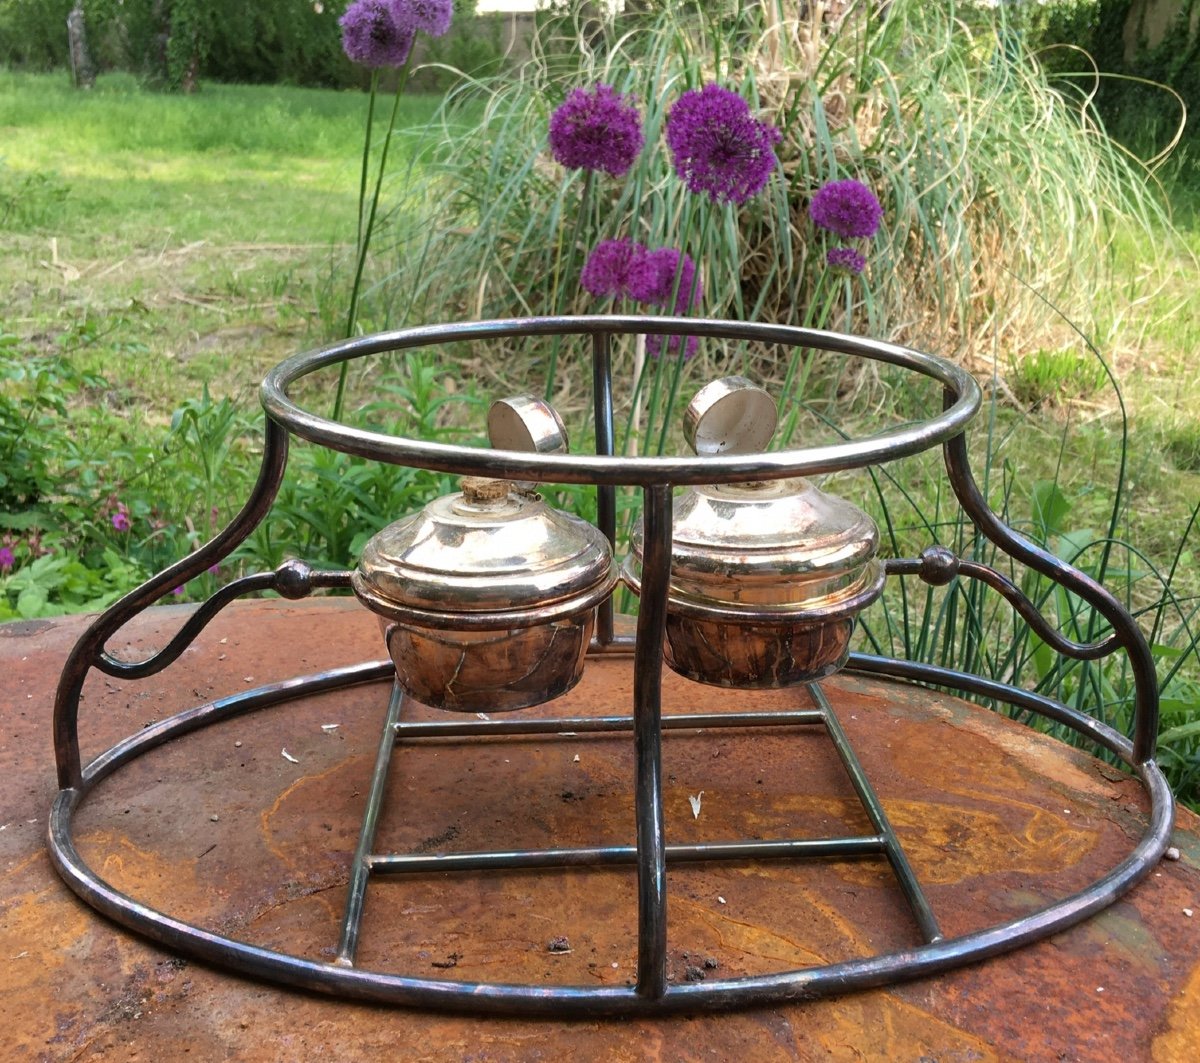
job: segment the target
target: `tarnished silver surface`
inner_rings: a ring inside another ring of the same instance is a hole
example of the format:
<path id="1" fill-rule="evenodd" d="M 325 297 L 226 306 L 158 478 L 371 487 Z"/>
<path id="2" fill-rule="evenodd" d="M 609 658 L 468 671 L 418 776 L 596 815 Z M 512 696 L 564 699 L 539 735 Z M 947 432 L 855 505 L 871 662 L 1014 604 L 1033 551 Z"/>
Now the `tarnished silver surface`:
<path id="1" fill-rule="evenodd" d="M 684 412 L 683 431 L 688 445 L 699 456 L 759 453 L 767 448 L 777 425 L 777 405 L 770 395 L 745 377 L 733 376 L 712 381 L 698 392 Z"/>
<path id="2" fill-rule="evenodd" d="M 464 477 L 460 492 L 438 498 L 421 510 L 390 525 L 368 540 L 350 582 L 359 600 L 380 617 L 381 628 L 401 686 L 414 698 L 432 706 L 455 711 L 504 711 L 539 704 L 567 692 L 580 677 L 594 626 L 596 604 L 607 596 L 618 579 L 608 538 L 586 521 L 549 507 L 530 486 L 492 478 Z M 489 413 L 489 431 L 493 444 L 541 452 L 566 450 L 566 433 L 555 410 L 542 400 L 521 396 L 495 403 Z"/>
<path id="3" fill-rule="evenodd" d="M 675 505 L 671 590 L 672 605 L 722 606 L 752 615 L 761 610 L 763 614 L 797 613 L 809 616 L 832 616 L 842 602 L 851 600 L 879 580 L 878 564 L 874 561 L 879 533 L 873 520 L 851 503 L 821 491 L 802 477 L 790 480 L 698 487 L 679 496 Z M 640 566 L 640 529 L 635 534 L 631 561 Z"/>
<path id="4" fill-rule="evenodd" d="M 503 450 L 512 450 L 533 453 L 569 453 L 569 442 L 565 425 L 556 410 L 547 402 L 528 394 L 497 400 L 489 409 L 487 421 L 489 441 L 492 447 Z"/>
<path id="5" fill-rule="evenodd" d="M 776 687 L 815 680 L 841 667 L 848 653 L 852 618 L 881 593 L 885 572 L 876 558 L 879 532 L 873 520 L 855 505 L 820 491 L 804 477 L 721 484 L 689 488 L 674 503 L 666 659 L 674 670 L 698 681 L 733 687 Z M 698 455 L 742 452 L 767 446 L 776 422 L 776 404 L 767 392 L 744 378 L 730 377 L 710 383 L 695 396 L 685 415 L 685 434 Z M 629 585 L 640 592 L 644 544 L 640 526 L 633 534 L 624 574 Z"/>
<path id="6" fill-rule="evenodd" d="M 266 375 L 259 394 L 267 415 L 292 434 L 322 446 L 374 460 L 461 475 L 484 475 L 547 482 L 602 485 L 701 484 L 820 474 L 903 458 L 955 437 L 970 422 L 981 404 L 980 388 L 968 371 L 931 355 L 884 341 L 800 327 L 694 318 L 596 315 L 501 320 L 421 326 L 343 341 L 283 360 Z M 317 371 L 385 351 L 398 352 L 449 342 L 487 341 L 585 333 L 597 337 L 636 334 L 706 336 L 828 351 L 895 365 L 942 384 L 952 398 L 937 416 L 876 433 L 865 439 L 844 441 L 810 448 L 750 455 L 726 454 L 701 460 L 687 456 L 628 457 L 606 454 L 593 456 L 502 451 L 395 436 L 337 423 L 302 408 L 288 393 L 296 382 Z"/>
<path id="7" fill-rule="evenodd" d="M 611 550 L 604 536 L 584 520 L 551 508 L 533 492 L 514 490 L 504 481 L 466 478 L 461 491 L 435 500 L 422 510 L 388 526 L 366 543 L 352 581 L 358 596 L 375 611 L 389 617 L 408 617 L 413 610 L 452 613 L 535 611 L 541 616 L 572 611 L 571 602 L 610 580 Z"/>

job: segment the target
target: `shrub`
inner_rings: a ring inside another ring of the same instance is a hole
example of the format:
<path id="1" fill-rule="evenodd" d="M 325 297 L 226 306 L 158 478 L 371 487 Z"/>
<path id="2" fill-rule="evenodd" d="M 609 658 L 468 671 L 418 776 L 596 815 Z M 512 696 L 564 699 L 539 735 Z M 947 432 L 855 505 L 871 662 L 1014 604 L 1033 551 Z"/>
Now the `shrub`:
<path id="1" fill-rule="evenodd" d="M 444 185 L 432 199 L 421 241 L 404 240 L 392 279 L 380 286 L 378 306 L 410 305 L 422 321 L 461 314 L 497 316 L 550 310 L 566 285 L 565 310 L 593 309 L 572 275 L 565 277 L 581 181 L 548 163 L 544 150 L 549 112 L 572 88 L 606 82 L 639 101 L 650 146 L 626 181 L 603 185 L 581 245 L 621 234 L 654 246 L 678 237 L 685 204 L 658 141 L 666 109 L 685 89 L 712 80 L 739 87 L 754 109 L 783 131 L 781 176 L 761 205 L 715 227 L 705 263 L 708 315 L 845 327 L 948 353 L 995 347 L 1016 351 L 1044 346 L 1057 321 L 1046 302 L 1085 324 L 1092 320 L 1091 295 L 1101 283 L 1114 219 L 1146 229 L 1162 220 L 1163 208 L 1144 190 L 1143 173 L 1100 132 L 1086 97 L 1056 91 L 1000 13 L 903 1 L 888 6 L 885 18 L 875 5 L 850 5 L 846 16 L 813 22 L 818 7 L 780 2 L 764 5 L 703 4 L 700 15 L 670 4 L 660 16 L 629 22 L 592 22 L 577 14 L 546 20 L 533 44 L 534 58 L 514 77 L 472 82 L 447 102 L 448 122 L 459 99 L 484 100 L 483 118 L 471 129 L 453 127 L 444 144 Z M 827 247 L 805 216 L 809 199 L 821 183 L 848 176 L 871 186 L 884 204 L 885 232 L 872 248 L 862 284 L 830 280 L 824 268 Z"/>

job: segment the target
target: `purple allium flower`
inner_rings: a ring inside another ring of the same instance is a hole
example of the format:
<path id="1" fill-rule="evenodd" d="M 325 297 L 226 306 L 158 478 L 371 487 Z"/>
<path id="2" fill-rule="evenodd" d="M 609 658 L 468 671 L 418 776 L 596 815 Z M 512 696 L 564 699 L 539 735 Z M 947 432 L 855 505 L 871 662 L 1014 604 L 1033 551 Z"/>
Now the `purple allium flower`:
<path id="1" fill-rule="evenodd" d="M 631 275 L 645 258 L 646 250 L 641 244 L 628 240 L 605 240 L 597 244 L 588 257 L 581 274 L 581 285 L 587 292 L 599 297 L 636 297 L 631 286 Z"/>
<path id="2" fill-rule="evenodd" d="M 639 301 L 665 309 L 671 304 L 672 293 L 675 293 L 674 314 L 686 314 L 689 308 L 699 306 L 702 294 L 696 275 L 695 263 L 690 256 L 674 248 L 665 247 L 649 251 L 634 265 L 630 277 L 630 294 Z M 676 275 L 679 283 L 676 289 Z"/>
<path id="3" fill-rule="evenodd" d="M 873 237 L 878 230 L 883 214 L 882 207 L 873 192 L 862 183 L 852 179 L 828 182 L 818 190 L 810 203 L 809 212 L 814 224 L 846 239 Z"/>
<path id="4" fill-rule="evenodd" d="M 866 260 L 862 254 L 852 248 L 846 247 L 834 247 L 829 250 L 826 255 L 827 264 L 833 269 L 854 274 L 860 274 L 865 270 Z"/>
<path id="5" fill-rule="evenodd" d="M 631 167 L 644 143 L 640 116 L 633 103 L 606 84 L 600 83 L 593 90 L 574 89 L 552 115 L 549 126 L 549 143 L 555 159 L 569 169 L 601 170 L 615 177 L 623 176 Z"/>
<path id="6" fill-rule="evenodd" d="M 675 354 L 679 351 L 681 340 L 687 339 L 683 357 L 688 360 L 693 357 L 698 349 L 699 339 L 695 336 L 681 337 L 675 334 L 669 337 L 650 333 L 646 338 L 646 352 L 652 357 L 660 357 L 665 343 L 669 354 Z"/>
<path id="7" fill-rule="evenodd" d="M 409 18 L 400 18 L 401 24 L 411 24 L 414 29 L 422 31 L 433 37 L 440 37 L 448 31 L 452 21 L 454 10 L 453 0 L 394 0 L 398 13 L 402 15 L 407 14 Z"/>
<path id="8" fill-rule="evenodd" d="M 185 592 L 185 588 L 183 586 L 179 586 L 173 589 L 172 594 L 178 597 L 183 596 Z"/>
<path id="9" fill-rule="evenodd" d="M 754 118 L 745 100 L 736 93 L 715 84 L 707 84 L 700 90 L 688 90 L 672 106 L 666 118 L 666 139 L 676 173 L 691 192 L 707 194 L 713 202 L 744 203 L 763 189 L 776 165 L 774 146 L 781 138 L 779 131 L 769 124 Z"/>
<path id="10" fill-rule="evenodd" d="M 15 556 L 12 550 L 7 546 L 2 546 L 0 549 L 0 574 L 6 574 L 11 571 L 15 564 Z"/>
<path id="11" fill-rule="evenodd" d="M 694 261 L 686 253 L 667 247 L 649 251 L 635 267 L 630 284 L 632 293 L 639 301 L 664 309 L 670 307 L 673 292 L 675 297 L 673 311 L 677 315 L 685 315 L 690 307 L 698 307 L 701 301 L 702 292 Z M 652 334 L 646 336 L 646 350 L 653 358 L 661 355 L 665 343 L 669 353 L 678 353 L 683 338 L 679 336 L 666 337 Z M 683 357 L 692 358 L 698 347 L 698 337 L 688 336 Z"/>
<path id="12" fill-rule="evenodd" d="M 410 0 L 399 3 L 395 0 L 356 0 L 347 9 L 339 22 L 343 32 L 342 43 L 346 55 L 354 62 L 370 68 L 403 66 L 410 54 L 415 32 L 415 22 Z"/>
<path id="13" fill-rule="evenodd" d="M 131 522 L 126 508 L 122 505 L 117 511 L 112 514 L 111 521 L 113 528 L 119 532 L 126 532 L 130 530 L 131 526 Z"/>

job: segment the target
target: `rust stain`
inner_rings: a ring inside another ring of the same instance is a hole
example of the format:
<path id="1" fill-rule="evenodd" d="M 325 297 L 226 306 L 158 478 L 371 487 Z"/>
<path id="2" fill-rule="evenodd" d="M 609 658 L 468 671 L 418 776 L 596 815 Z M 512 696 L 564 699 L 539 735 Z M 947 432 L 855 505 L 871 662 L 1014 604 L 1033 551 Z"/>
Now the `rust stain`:
<path id="1" fill-rule="evenodd" d="M 1192 968 L 1181 990 L 1170 1003 L 1165 1018 L 1166 1029 L 1153 1038 L 1151 1054 L 1154 1063 L 1191 1063 L 1200 1058 L 1200 964 Z"/>
<path id="2" fill-rule="evenodd" d="M 956 727 L 981 737 L 993 746 L 1003 751 L 1006 757 L 1029 768 L 1032 763 L 1048 760 L 1048 753 L 1053 752 L 1053 777 L 1056 783 L 1079 793 L 1093 795 L 1107 799 L 1112 796 L 1112 784 L 1097 771 L 1086 771 L 1057 749 L 1048 750 L 1044 738 L 1017 724 L 998 727 L 999 717 L 987 720 L 986 725 L 969 714 L 958 714 L 955 720 Z"/>
<path id="3" fill-rule="evenodd" d="M 875 1061 L 886 1060 L 935 1060 L 939 1063 L 1013 1063 L 1020 1057 L 1000 1052 L 986 1039 L 956 1028 L 927 1010 L 885 993 L 846 998 L 835 1014 L 835 1021 L 817 1035 L 817 1042 L 830 1059 Z"/>
<path id="4" fill-rule="evenodd" d="M 346 768 L 348 762 L 342 761 L 316 775 L 302 775 L 287 786 L 259 816 L 261 836 L 268 851 L 287 867 L 291 867 L 291 859 L 281 846 L 277 845 L 272 839 L 273 834 L 271 822 L 279 813 L 283 804 L 295 795 L 306 791 L 314 785 L 320 783 Z"/>
<path id="5" fill-rule="evenodd" d="M 289 801 L 315 793 L 327 793 L 329 789 L 325 785 L 329 779 L 355 766 L 355 762 L 361 762 L 364 758 L 354 757 L 336 763 L 324 771 L 317 774 L 300 777 L 287 786 L 266 810 L 260 813 L 260 833 L 266 850 L 280 862 L 290 875 L 302 878 L 309 877 L 309 870 L 305 870 L 304 863 L 293 856 L 286 844 L 277 840 L 274 822 Z M 325 896 L 323 891 L 310 895 L 323 907 L 330 918 L 336 920 L 341 918 L 343 898 L 339 897 L 335 901 Z M 306 827 L 311 830 L 311 817 Z"/>
<path id="6" fill-rule="evenodd" d="M 905 801 L 892 799 L 886 805 L 890 821 L 901 837 L 923 885 L 954 884 L 969 876 L 989 872 L 1042 873 L 1050 869 L 1061 870 L 1079 863 L 1097 846 L 1097 836 L 1093 831 L 1078 828 L 1068 817 L 1053 814 L 1036 805 L 1010 800 L 1001 802 L 1024 816 L 1013 825 L 1011 811 L 1005 814 L 933 801 Z M 863 880 L 865 864 L 846 863 L 843 871 L 848 880 Z"/>
<path id="7" fill-rule="evenodd" d="M 78 969 L 80 962 L 94 964 L 98 969 L 103 962 L 97 948 L 97 938 L 102 938 L 89 911 L 53 883 L 34 890 L 8 897 L 0 911 L 3 924 L 5 954 L 0 957 L 0 981 L 6 1014 L 20 1022 L 8 1031 L 20 1039 L 9 1058 L 36 1058 L 34 1053 L 45 1045 L 72 1041 L 80 1028 L 89 1024 L 93 1004 L 78 989 L 85 981 Z M 4 1033 L 0 1031 L 0 1044 L 4 1044 Z"/>
<path id="8" fill-rule="evenodd" d="M 741 954 L 781 962 L 783 969 L 798 969 L 824 963 L 824 956 L 782 934 L 752 923 L 743 922 L 713 911 L 705 905 L 698 904 L 687 898 L 671 898 L 671 908 L 686 909 L 693 919 L 708 927 L 716 937 L 720 950 L 727 954 L 737 951 Z M 849 932 L 848 924 L 839 929 Z"/>

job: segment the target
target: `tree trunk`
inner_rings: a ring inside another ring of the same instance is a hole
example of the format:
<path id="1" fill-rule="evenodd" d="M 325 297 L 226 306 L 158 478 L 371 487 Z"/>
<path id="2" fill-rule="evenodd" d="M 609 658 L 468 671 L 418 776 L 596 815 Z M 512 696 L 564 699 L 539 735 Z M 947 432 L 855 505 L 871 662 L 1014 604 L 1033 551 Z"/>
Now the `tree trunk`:
<path id="1" fill-rule="evenodd" d="M 76 0 L 67 18 L 67 27 L 73 78 L 75 87 L 89 89 L 94 86 L 96 78 L 96 69 L 87 42 L 85 20 L 82 0 Z"/>

